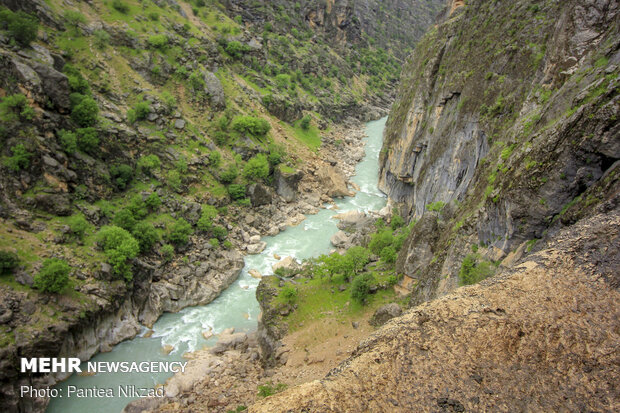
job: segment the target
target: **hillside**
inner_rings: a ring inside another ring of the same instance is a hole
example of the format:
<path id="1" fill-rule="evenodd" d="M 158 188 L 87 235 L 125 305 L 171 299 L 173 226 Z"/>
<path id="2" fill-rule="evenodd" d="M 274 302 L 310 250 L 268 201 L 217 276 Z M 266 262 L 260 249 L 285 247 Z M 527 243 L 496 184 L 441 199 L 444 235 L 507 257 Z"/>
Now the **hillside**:
<path id="1" fill-rule="evenodd" d="M 0 187 L 0 299 L 0 405 L 9 411 L 41 411 L 46 401 L 17 398 L 19 384 L 49 384 L 62 377 L 19 376 L 16 369 L 19 355 L 79 355 L 83 360 L 137 334 L 142 325 L 151 326 L 162 313 L 209 302 L 236 279 L 243 265 L 243 255 L 262 251 L 261 235 L 275 235 L 307 211 L 351 192 L 347 182 L 359 154 L 359 140 L 345 132 L 363 121 L 383 117 L 391 101 L 405 50 L 410 49 L 444 4 L 440 0 L 414 1 L 417 13 L 399 13 L 405 2 L 328 2 L 315 7 L 313 2 L 236 2 L 228 1 L 122 0 L 75 2 L 59 0 L 2 0 L 0 11 Z M 413 36 L 403 35 L 403 24 L 413 29 Z"/>

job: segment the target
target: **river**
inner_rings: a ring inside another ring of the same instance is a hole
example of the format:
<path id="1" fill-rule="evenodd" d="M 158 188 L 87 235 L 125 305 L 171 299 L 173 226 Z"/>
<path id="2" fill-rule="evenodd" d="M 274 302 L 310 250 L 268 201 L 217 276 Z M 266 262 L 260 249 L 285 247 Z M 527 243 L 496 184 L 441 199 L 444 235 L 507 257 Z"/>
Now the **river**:
<path id="1" fill-rule="evenodd" d="M 274 254 L 285 257 L 290 255 L 298 259 L 310 258 L 330 251 L 332 247 L 329 240 L 338 230 L 333 215 L 350 210 L 371 211 L 385 207 L 386 199 L 377 187 L 379 167 L 378 161 L 386 118 L 366 124 L 365 157 L 356 167 L 356 175 L 351 179 L 361 188 L 355 196 L 336 201 L 339 210 L 321 209 L 317 215 L 309 215 L 301 224 L 289 228 L 275 236 L 262 238 L 268 245 L 261 254 L 245 256 L 245 265 L 238 279 L 216 299 L 207 305 L 187 308 L 177 313 L 167 313 L 162 315 L 153 327 L 153 334 L 149 337 L 142 337 L 148 330 L 144 329 L 140 336 L 116 345 L 112 351 L 94 356 L 90 361 L 182 361 L 184 353 L 215 344 L 217 334 L 226 328 L 234 327 L 236 331 L 250 332 L 256 329 L 257 318 L 260 310 L 255 297 L 255 291 L 259 281 L 248 274 L 249 270 L 256 269 L 262 274 L 272 274 L 271 265 L 276 262 Z M 80 376 L 75 374 L 56 386 L 65 397 L 52 398 L 46 413 L 98 412 L 103 413 L 119 413 L 133 397 L 118 397 L 118 385 L 133 385 L 140 387 L 153 388 L 170 377 L 170 373 L 147 374 L 141 373 L 103 373 L 91 376 Z M 89 398 L 67 397 L 68 386 L 84 388 L 114 389 L 115 398 Z M 211 339 L 205 340 L 202 333 L 210 329 L 215 333 Z M 175 347 L 169 354 L 165 354 L 162 348 L 167 345 Z"/>

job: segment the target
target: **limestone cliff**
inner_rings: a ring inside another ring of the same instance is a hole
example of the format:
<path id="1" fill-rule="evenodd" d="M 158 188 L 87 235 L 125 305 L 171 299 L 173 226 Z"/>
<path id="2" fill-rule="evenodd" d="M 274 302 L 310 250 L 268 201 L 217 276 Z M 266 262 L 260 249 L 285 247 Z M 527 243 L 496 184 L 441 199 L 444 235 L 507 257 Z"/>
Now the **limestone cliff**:
<path id="1" fill-rule="evenodd" d="M 429 299 L 456 287 L 461 263 L 473 247 L 484 260 L 497 263 L 528 240 L 529 250 L 536 241 L 573 222 L 617 186 L 617 161 L 620 157 L 618 83 L 619 46 L 617 1 L 523 1 L 494 3 L 474 0 L 463 6 L 452 2 L 443 22 L 431 29 L 419 44 L 403 72 L 399 94 L 390 112 L 381 159 L 380 186 L 396 206 L 411 219 L 419 219 L 430 210 L 440 212 L 439 217 L 423 219 L 439 222 L 417 225 L 399 258 L 398 266 L 413 293 L 413 304 Z"/>

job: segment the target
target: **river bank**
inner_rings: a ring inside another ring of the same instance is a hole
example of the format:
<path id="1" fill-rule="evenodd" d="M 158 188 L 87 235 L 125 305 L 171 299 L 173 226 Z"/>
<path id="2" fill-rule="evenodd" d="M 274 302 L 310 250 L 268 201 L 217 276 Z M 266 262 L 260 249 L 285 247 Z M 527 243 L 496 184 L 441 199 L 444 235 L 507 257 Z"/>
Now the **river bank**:
<path id="1" fill-rule="evenodd" d="M 196 308 L 187 308 L 179 313 L 167 313 L 155 323 L 160 314 L 166 311 L 181 311 L 179 296 L 187 306 L 205 304 L 204 296 L 200 294 L 199 282 L 202 278 L 193 276 L 201 268 L 209 268 L 205 274 L 214 274 L 208 279 L 219 281 L 220 291 L 231 284 L 239 294 L 252 293 L 259 281 L 248 275 L 249 267 L 241 271 L 242 264 L 232 268 L 238 274 L 223 278 L 216 272 L 225 269 L 226 264 L 214 265 L 210 260 L 217 257 L 218 253 L 211 257 L 212 252 L 206 256 L 200 240 L 193 240 L 193 245 L 200 247 L 188 249 L 186 260 L 179 260 L 168 265 L 166 276 L 154 281 L 144 307 L 145 316 L 136 318 L 134 336 L 138 333 L 139 348 L 144 351 L 131 350 L 132 341 L 126 341 L 113 348 L 112 352 L 100 354 L 97 358 L 103 360 L 135 358 L 158 359 L 180 359 L 185 352 L 193 351 L 214 343 L 216 338 L 209 336 L 220 332 L 223 328 L 213 326 L 219 318 L 226 328 L 229 324 L 241 326 L 248 332 L 255 327 L 258 314 L 258 306 L 240 304 L 231 289 L 218 298 L 221 309 L 212 314 L 206 314 Z M 246 260 L 258 257 L 249 253 L 258 253 L 267 247 L 260 237 L 265 235 L 274 236 L 287 227 L 301 222 L 305 215 L 319 213 L 319 207 L 334 202 L 333 196 L 351 191 L 347 185 L 347 179 L 355 172 L 355 165 L 364 155 L 362 139 L 364 131 L 360 124 L 351 121 L 344 127 L 336 128 L 325 138 L 322 150 L 309 158 L 299 169 L 300 179 L 296 182 L 295 197 L 288 203 L 278 192 L 286 193 L 295 180 L 286 179 L 291 175 L 282 178 L 283 183 L 276 183 L 275 191 L 266 190 L 266 195 L 271 197 L 271 203 L 259 206 L 250 211 L 245 210 L 244 220 L 230 231 L 230 237 L 238 253 L 229 250 L 222 253 L 240 256 L 247 253 Z M 74 401 L 54 399 L 47 411 L 71 411 Z M 74 376 L 58 386 L 83 385 L 97 382 L 98 376 L 86 378 Z M 121 323 L 108 325 L 107 332 L 123 332 L 119 326 L 127 325 L 130 319 L 125 314 L 133 314 L 126 310 L 116 318 Z M 130 380 L 141 380 L 145 386 L 151 386 L 167 377 L 135 377 Z M 210 294 L 208 302 L 219 296 L 218 285 L 211 284 L 214 293 Z M 125 377 L 110 375 L 104 382 L 129 379 Z M 152 330 L 138 329 L 140 320 Z M 94 331 L 89 335 L 96 337 L 98 332 Z M 193 281 L 188 289 L 188 279 Z M 76 337 L 73 342 L 81 342 Z M 174 296 L 176 290 L 180 295 Z"/>

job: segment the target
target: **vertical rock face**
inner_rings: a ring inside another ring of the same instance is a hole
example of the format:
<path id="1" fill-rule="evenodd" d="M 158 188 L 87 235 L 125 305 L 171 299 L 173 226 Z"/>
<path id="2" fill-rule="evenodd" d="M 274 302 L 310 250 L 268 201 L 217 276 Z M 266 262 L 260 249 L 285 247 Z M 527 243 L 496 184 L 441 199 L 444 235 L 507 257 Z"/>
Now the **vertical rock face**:
<path id="1" fill-rule="evenodd" d="M 418 219 L 430 209 L 441 209 L 439 230 L 423 249 L 419 244 L 428 225 L 413 230 L 399 257 L 398 267 L 413 287 L 413 303 L 433 298 L 456 286 L 461 263 L 474 244 L 488 246 L 483 255 L 488 261 L 497 261 L 526 241 L 545 238 L 561 226 L 571 224 L 605 201 L 618 189 L 618 160 L 620 156 L 618 78 L 620 59 L 618 28 L 618 4 L 616 0 L 589 1 L 583 0 L 534 2 L 525 0 L 505 3 L 472 0 L 465 3 L 452 1 L 441 22 L 419 42 L 412 57 L 403 70 L 398 97 L 391 110 L 381 154 L 380 188 L 388 194 L 390 201 L 411 219 Z"/>

